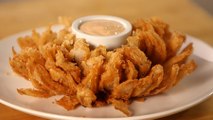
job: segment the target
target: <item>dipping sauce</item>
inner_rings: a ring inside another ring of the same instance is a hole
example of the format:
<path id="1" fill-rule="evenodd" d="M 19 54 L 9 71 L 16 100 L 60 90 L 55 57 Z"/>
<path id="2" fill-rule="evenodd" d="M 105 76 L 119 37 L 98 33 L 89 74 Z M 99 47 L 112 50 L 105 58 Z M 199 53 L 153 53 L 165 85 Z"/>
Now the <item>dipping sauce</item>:
<path id="1" fill-rule="evenodd" d="M 72 22 L 71 28 L 72 34 L 73 34 L 77 37 L 75 38 L 82 38 L 92 47 L 97 47 L 101 45 L 106 47 L 108 51 L 109 50 L 112 50 L 117 48 L 121 46 L 126 43 L 126 41 L 127 37 L 131 34 L 132 28 L 132 26 L 130 22 L 122 18 L 114 16 L 102 15 L 93 15 L 91 16 L 86 16 L 78 18 Z"/>
<path id="2" fill-rule="evenodd" d="M 81 31 L 87 34 L 101 36 L 107 36 L 116 35 L 124 31 L 125 30 L 123 25 L 120 23 L 115 21 L 109 20 L 90 20 L 92 21 L 87 21 L 81 24 L 79 28 Z"/>

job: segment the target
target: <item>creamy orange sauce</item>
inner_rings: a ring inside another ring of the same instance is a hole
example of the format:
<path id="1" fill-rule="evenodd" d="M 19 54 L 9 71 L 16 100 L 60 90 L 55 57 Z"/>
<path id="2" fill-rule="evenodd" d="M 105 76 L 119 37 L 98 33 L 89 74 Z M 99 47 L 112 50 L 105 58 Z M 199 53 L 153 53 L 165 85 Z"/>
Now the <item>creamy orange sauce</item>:
<path id="1" fill-rule="evenodd" d="M 104 36 L 116 35 L 124 31 L 124 26 L 118 22 L 109 20 L 90 20 L 92 21 L 88 21 L 81 24 L 79 29 L 83 32 L 87 34 L 93 35 Z"/>

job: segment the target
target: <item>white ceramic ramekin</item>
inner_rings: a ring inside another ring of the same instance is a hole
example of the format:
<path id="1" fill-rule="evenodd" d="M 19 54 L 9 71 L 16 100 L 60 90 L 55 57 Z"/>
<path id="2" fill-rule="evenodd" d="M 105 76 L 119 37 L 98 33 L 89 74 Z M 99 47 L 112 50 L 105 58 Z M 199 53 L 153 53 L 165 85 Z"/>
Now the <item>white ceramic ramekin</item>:
<path id="1" fill-rule="evenodd" d="M 73 34 L 75 34 L 77 38 L 84 38 L 88 43 L 94 47 L 96 47 L 100 45 L 106 46 L 107 49 L 111 50 L 115 48 L 119 47 L 123 44 L 125 43 L 126 39 L 130 34 L 132 29 L 132 25 L 126 20 L 122 18 L 113 16 L 101 15 L 95 15 L 91 16 L 87 16 L 79 18 L 73 21 L 71 28 Z M 124 29 L 125 30 L 120 33 L 115 35 L 105 36 L 92 35 L 88 34 L 85 33 L 80 30 L 80 25 L 87 21 L 91 21 L 93 20 L 109 20 L 117 22 L 123 25 Z"/>

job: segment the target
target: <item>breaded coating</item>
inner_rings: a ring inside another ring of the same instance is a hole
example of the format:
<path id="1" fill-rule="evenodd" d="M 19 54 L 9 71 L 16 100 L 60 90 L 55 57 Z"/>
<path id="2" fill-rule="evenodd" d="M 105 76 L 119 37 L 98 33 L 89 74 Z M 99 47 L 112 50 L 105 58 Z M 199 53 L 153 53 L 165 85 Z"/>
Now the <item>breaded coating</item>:
<path id="1" fill-rule="evenodd" d="M 101 76 L 101 79 L 99 85 L 99 89 L 103 91 L 112 91 L 115 87 L 119 85 L 121 77 L 120 73 L 122 62 L 123 64 L 123 55 L 119 52 L 113 52 L 113 53 L 109 55 L 107 59 L 108 59 L 108 60 L 105 66 L 104 71 Z"/>
<path id="2" fill-rule="evenodd" d="M 27 80 L 32 84 L 33 88 L 18 88 L 17 92 L 22 95 L 32 96 L 42 98 L 47 98 L 52 96 L 61 95 L 61 99 L 55 101 L 56 103 L 68 110 L 72 110 L 81 105 L 85 107 L 99 107 L 111 104 L 118 110 L 122 111 L 127 117 L 135 114 L 128 108 L 132 101 L 137 100 L 143 101 L 151 96 L 160 94 L 166 92 L 176 85 L 186 76 L 193 72 L 197 67 L 194 60 L 188 60 L 193 51 L 193 47 L 192 43 L 188 45 L 181 51 L 179 51 L 187 37 L 182 33 L 170 30 L 169 25 L 158 18 L 142 19 L 137 20 L 132 23 L 133 27 L 132 33 L 127 38 L 126 43 L 113 50 L 107 50 L 105 46 L 92 47 L 82 38 L 76 38 L 74 34 L 70 31 L 71 18 L 65 17 L 59 17 L 60 23 L 64 23 L 65 27 L 57 32 L 53 32 L 50 26 L 41 34 L 33 30 L 31 36 L 20 37 L 17 41 L 21 49 L 19 52 L 12 48 L 13 54 L 9 60 L 9 63 L 13 71 Z"/>

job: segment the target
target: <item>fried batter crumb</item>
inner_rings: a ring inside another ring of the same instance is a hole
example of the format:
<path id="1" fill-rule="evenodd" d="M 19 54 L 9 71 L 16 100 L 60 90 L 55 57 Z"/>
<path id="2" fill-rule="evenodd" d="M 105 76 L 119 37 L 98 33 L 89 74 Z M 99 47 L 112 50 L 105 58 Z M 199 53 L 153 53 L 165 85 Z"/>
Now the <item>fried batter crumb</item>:
<path id="1" fill-rule="evenodd" d="M 71 24 L 71 19 L 67 17 L 60 17 L 58 20 L 66 26 L 58 32 L 53 32 L 50 25 L 47 30 L 40 34 L 33 30 L 32 35 L 19 38 L 18 41 L 21 51 L 18 52 L 12 47 L 13 56 L 10 58 L 9 62 L 14 72 L 25 78 L 32 83 L 33 87 L 25 89 L 21 88 L 17 90 L 19 94 L 43 98 L 46 98 L 57 95 L 62 95 L 63 97 L 55 102 L 54 102 L 68 110 L 72 110 L 81 105 L 87 107 L 99 107 L 111 104 L 117 109 L 124 113 L 126 116 L 130 116 L 134 114 L 128 107 L 132 100 L 135 100 L 145 102 L 145 98 L 149 100 L 149 96 L 156 95 L 167 91 L 177 84 L 182 79 L 196 69 L 196 64 L 193 60 L 187 61 L 188 57 L 192 54 L 193 50 L 192 44 L 189 44 L 181 53 L 179 50 L 186 38 L 182 33 L 174 32 L 170 29 L 168 24 L 157 18 L 143 19 L 139 19 L 132 23 L 133 27 L 132 35 L 128 36 L 126 44 L 120 47 L 110 51 L 104 46 L 100 46 L 96 48 L 92 48 L 84 39 L 78 39 L 69 31 L 69 27 Z"/>

